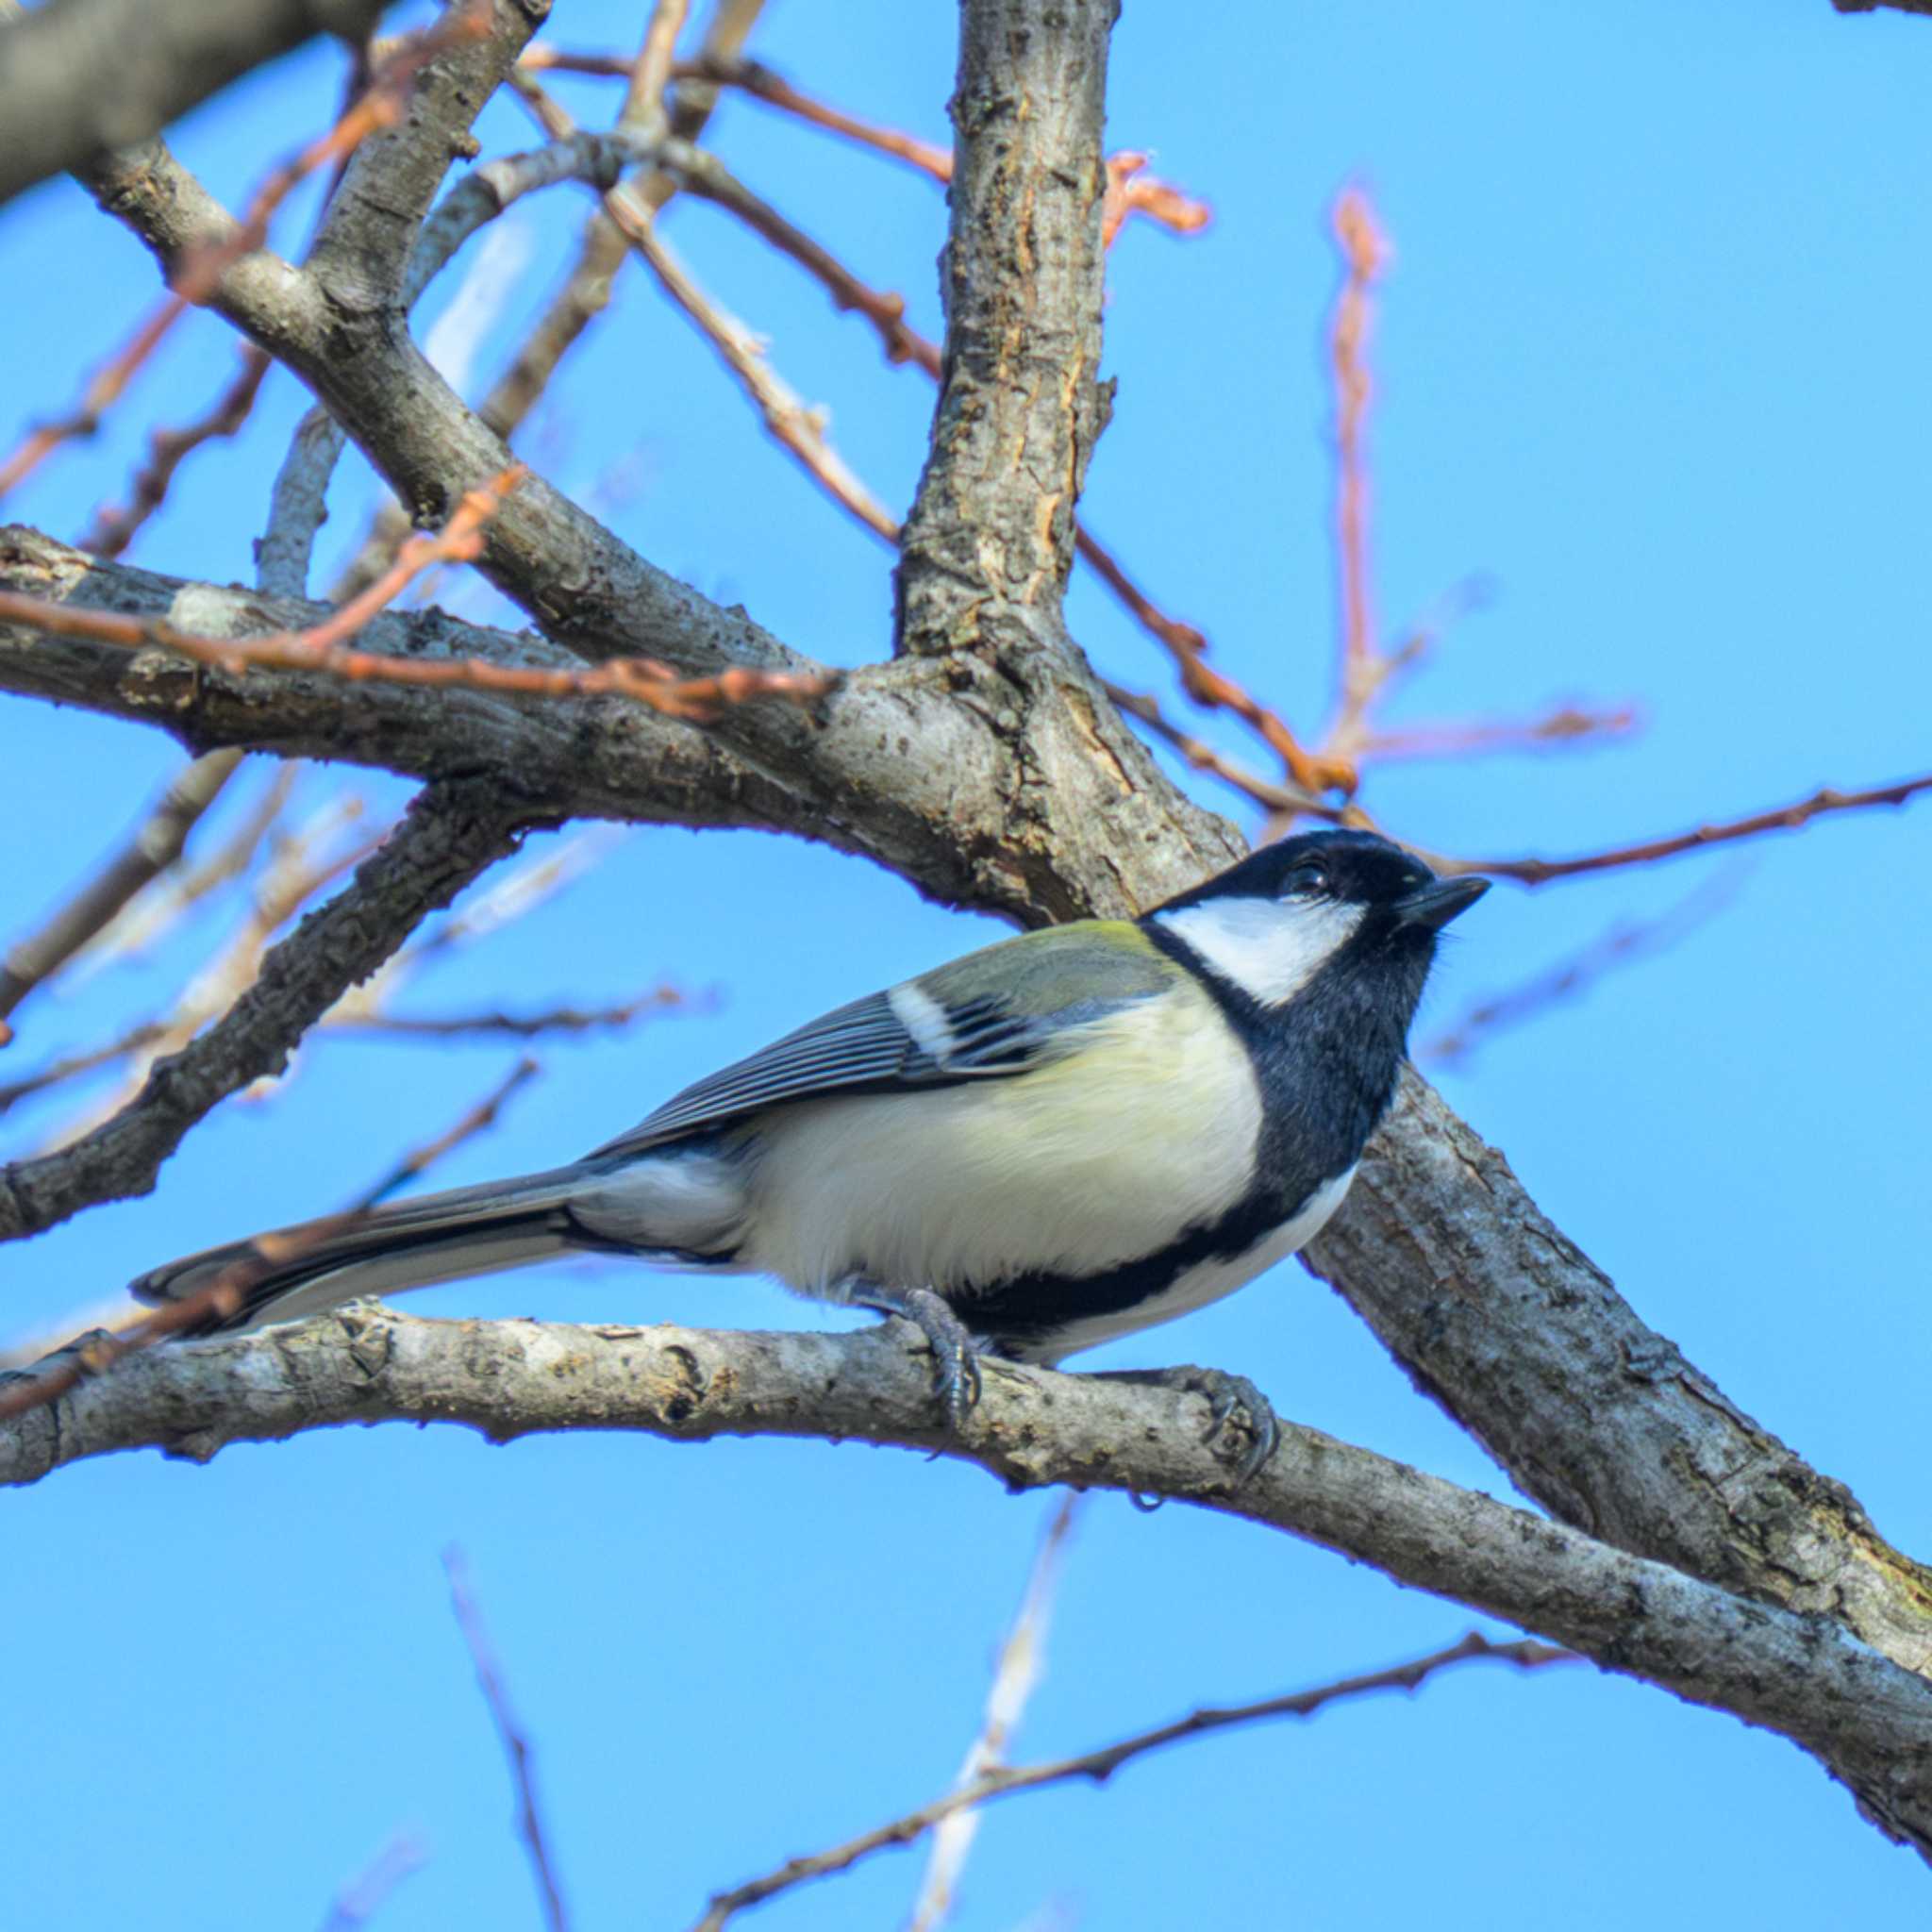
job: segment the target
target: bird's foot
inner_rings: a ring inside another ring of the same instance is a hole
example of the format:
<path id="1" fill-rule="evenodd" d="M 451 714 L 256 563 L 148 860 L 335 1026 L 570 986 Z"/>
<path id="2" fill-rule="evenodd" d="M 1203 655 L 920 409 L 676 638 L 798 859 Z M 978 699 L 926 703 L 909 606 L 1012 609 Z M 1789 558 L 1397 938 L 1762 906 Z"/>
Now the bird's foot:
<path id="1" fill-rule="evenodd" d="M 929 1288 L 883 1289 L 868 1284 L 851 1293 L 852 1302 L 907 1321 L 924 1336 L 934 1356 L 933 1387 L 945 1413 L 950 1433 L 958 1436 L 964 1420 L 982 1396 L 980 1346 L 944 1298 Z"/>
<path id="2" fill-rule="evenodd" d="M 1208 1368 L 1185 1365 L 1167 1369 L 1089 1372 L 1096 1379 L 1110 1379 L 1199 1394 L 1207 1399 L 1210 1407 L 1210 1423 L 1200 1440 L 1210 1445 L 1222 1438 L 1239 1410 L 1243 1413 L 1249 1445 L 1234 1468 L 1234 1488 L 1243 1488 L 1272 1457 L 1279 1442 L 1279 1425 L 1273 1405 L 1249 1378 Z"/>

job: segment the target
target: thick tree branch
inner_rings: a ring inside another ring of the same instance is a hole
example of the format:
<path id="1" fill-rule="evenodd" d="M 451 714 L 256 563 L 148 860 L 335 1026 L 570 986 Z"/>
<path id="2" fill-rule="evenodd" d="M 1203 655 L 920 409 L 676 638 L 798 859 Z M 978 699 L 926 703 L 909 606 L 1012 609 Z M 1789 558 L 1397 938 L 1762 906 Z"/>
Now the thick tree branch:
<path id="1" fill-rule="evenodd" d="M 373 30 L 385 0 L 49 0 L 23 15 L 13 4 L 0 6 L 0 202 L 103 151 L 140 142 L 243 74 L 323 32 L 359 39 Z"/>
<path id="2" fill-rule="evenodd" d="M 402 119 L 359 142 L 332 197 L 308 260 L 308 268 L 337 309 L 393 308 L 422 223 L 453 159 L 476 151 L 468 127 L 548 13 L 551 0 L 459 0 L 458 26 L 448 44 L 416 77 Z"/>
<path id="3" fill-rule="evenodd" d="M 361 1303 L 301 1325 L 127 1357 L 108 1374 L 0 1428 L 0 1482 L 27 1483 L 78 1458 L 146 1445 L 204 1461 L 233 1441 L 274 1441 L 334 1423 L 459 1421 L 500 1441 L 555 1428 L 634 1429 L 682 1441 L 733 1435 L 819 1437 L 941 1450 L 1017 1485 L 1070 1484 L 1180 1497 L 1305 1538 L 1583 1652 L 1603 1664 L 1790 1738 L 1846 1783 L 1880 1827 L 1932 1857 L 1932 1686 L 1878 1657 L 1829 1620 L 1764 1607 L 1560 1525 L 1307 1429 L 1285 1427 L 1282 1447 L 1253 1483 L 1230 1496 L 1226 1470 L 1202 1441 L 1200 1401 L 1106 1380 L 991 1365 L 984 1397 L 957 1441 L 946 1437 L 933 1402 L 926 1357 L 889 1329 L 843 1336 L 723 1333 L 678 1328 L 423 1321 Z"/>
<path id="4" fill-rule="evenodd" d="M 390 840 L 360 866 L 351 884 L 267 955 L 257 980 L 232 1008 L 177 1055 L 156 1063 L 137 1098 L 105 1124 L 58 1152 L 0 1167 L 0 1241 L 39 1232 L 98 1202 L 144 1193 L 189 1130 L 221 1101 L 254 1080 L 279 1071 L 296 1041 L 348 990 L 377 969 L 419 924 L 512 846 L 516 819 L 500 788 L 451 785 L 423 793 Z"/>
<path id="5" fill-rule="evenodd" d="M 965 0 L 953 114 L 957 142 L 941 279 L 946 323 L 939 401 L 928 461 L 904 534 L 900 581 L 902 648 L 919 651 L 1003 650 L 1017 614 L 1035 611 L 1056 623 L 1073 554 L 1074 507 L 1108 400 L 1098 380 L 1103 264 L 1102 216 L 1108 180 L 1102 146 L 1108 50 L 1114 0 Z"/>
<path id="6" fill-rule="evenodd" d="M 1539 1210 L 1498 1151 L 1485 1144 L 1412 1069 L 1406 1070 L 1395 1113 L 1372 1143 L 1344 1208 L 1305 1257 L 1369 1323 L 1419 1386 L 1480 1440 L 1524 1491 L 1571 1524 L 1762 1601 L 1833 1615 L 1862 1640 L 1907 1668 L 1932 1675 L 1932 1573 L 1886 1543 L 1854 1497 L 1741 1411 L 1667 1339 L 1647 1328 L 1601 1271 Z"/>

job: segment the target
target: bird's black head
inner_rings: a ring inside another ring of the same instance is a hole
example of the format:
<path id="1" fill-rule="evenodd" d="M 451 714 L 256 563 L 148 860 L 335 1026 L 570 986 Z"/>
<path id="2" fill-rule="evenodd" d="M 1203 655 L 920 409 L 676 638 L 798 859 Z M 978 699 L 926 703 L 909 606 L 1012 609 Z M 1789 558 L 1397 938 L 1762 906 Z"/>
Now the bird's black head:
<path id="1" fill-rule="evenodd" d="M 1470 876 L 1441 878 L 1411 854 L 1375 834 L 1352 830 L 1326 830 L 1297 836 L 1268 846 L 1147 915 L 1155 930 L 1179 941 L 1210 974 L 1263 1009 L 1280 1008 L 1317 983 L 1347 979 L 1391 1012 L 1404 1034 L 1421 992 L 1441 928 L 1482 895 L 1490 882 Z"/>

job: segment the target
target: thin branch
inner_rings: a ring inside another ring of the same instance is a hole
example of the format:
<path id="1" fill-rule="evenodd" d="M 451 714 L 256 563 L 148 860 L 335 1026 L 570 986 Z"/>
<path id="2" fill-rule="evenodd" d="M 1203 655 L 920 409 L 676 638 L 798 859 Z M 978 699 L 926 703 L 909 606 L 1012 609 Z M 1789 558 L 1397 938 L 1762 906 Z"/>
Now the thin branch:
<path id="1" fill-rule="evenodd" d="M 405 1154 L 382 1178 L 349 1202 L 343 1212 L 352 1215 L 373 1208 L 400 1188 L 422 1175 L 451 1151 L 492 1126 L 509 1099 L 542 1071 L 538 1060 L 526 1057 L 444 1132 Z"/>
<path id="2" fill-rule="evenodd" d="M 352 884 L 267 954 L 255 983 L 229 1010 L 178 1053 L 152 1069 L 140 1095 L 115 1118 L 59 1153 L 0 1166 L 0 1241 L 42 1231 L 101 1201 L 142 1194 L 189 1130 L 225 1098 L 282 1065 L 291 1045 L 353 985 L 375 970 L 428 913 L 438 908 L 512 846 L 517 809 L 497 785 L 479 787 L 454 782 L 425 789 L 387 843 L 360 867 Z"/>
<path id="3" fill-rule="evenodd" d="M 1628 866 L 1644 864 L 1775 831 L 1799 829 L 1824 814 L 1882 807 L 1897 807 L 1932 789 L 1932 772 L 1890 784 L 1851 791 L 1826 787 L 1792 803 L 1731 821 L 1704 824 L 1687 832 L 1569 858 L 1528 858 L 1471 859 L 1424 853 L 1438 869 L 1457 874 L 1479 872 L 1534 887 L 1552 881 Z"/>
<path id="4" fill-rule="evenodd" d="M 135 833 L 35 932 L 10 948 L 0 967 L 0 1022 L 16 1010 L 31 991 L 56 974 L 125 908 L 132 898 L 180 858 L 190 833 L 221 792 L 242 761 L 242 752 L 226 749 L 195 759 L 179 773 Z"/>
<path id="5" fill-rule="evenodd" d="M 328 617 L 304 629 L 236 639 L 185 632 L 164 619 L 137 618 L 0 591 L 0 621 L 14 620 L 60 636 L 88 639 L 134 651 L 156 646 L 228 673 L 271 669 L 320 674 L 348 680 L 487 691 L 539 696 L 622 694 L 669 717 L 708 719 L 721 708 L 769 695 L 807 704 L 832 689 L 835 674 L 758 671 L 738 667 L 705 677 L 680 679 L 655 659 L 613 658 L 597 666 L 548 669 L 505 665 L 475 659 L 401 658 L 352 648 L 344 641 L 362 630 L 420 574 L 441 561 L 473 561 L 483 553 L 485 526 L 526 473 L 517 464 L 464 496 L 441 532 L 413 537 L 402 545 L 391 567 Z"/>
<path id="6" fill-rule="evenodd" d="M 272 218 L 291 192 L 308 175 L 349 156 L 372 135 L 395 124 L 405 112 L 413 80 L 425 66 L 454 45 L 485 38 L 490 31 L 488 0 L 468 0 L 468 4 L 450 7 L 432 26 L 407 38 L 379 66 L 370 87 L 331 129 L 273 168 L 257 188 L 238 226 L 227 236 L 189 252 L 175 263 L 169 280 L 174 291 L 194 305 L 205 304 L 214 294 L 227 268 L 264 243 Z"/>
<path id="7" fill-rule="evenodd" d="M 1195 233 L 1207 227 L 1213 218 L 1208 205 L 1162 178 L 1145 173 L 1151 157 L 1140 151 L 1123 150 L 1108 158 L 1108 185 L 1103 215 L 1102 245 L 1110 248 L 1127 219 L 1137 214 L 1178 234 Z"/>
<path id="8" fill-rule="evenodd" d="M 1389 249 L 1365 192 L 1351 187 L 1338 200 L 1332 220 L 1347 268 L 1332 325 L 1330 345 L 1336 390 L 1336 539 L 1341 593 L 1342 675 L 1345 706 L 1359 702 L 1356 687 L 1375 648 L 1376 631 L 1370 601 L 1367 516 L 1368 479 L 1363 450 L 1363 431 L 1372 388 L 1366 357 L 1367 337 L 1373 317 L 1372 291 L 1388 260 Z"/>
<path id="9" fill-rule="evenodd" d="M 1528 1640 L 1496 1644 L 1474 1630 L 1457 1643 L 1389 1669 L 1344 1678 L 1305 1690 L 1232 1707 L 1203 1707 L 1184 1718 L 1075 1757 L 989 1773 L 974 1784 L 947 1793 L 919 1809 L 824 1852 L 793 1859 L 770 1874 L 714 1897 L 692 1932 L 718 1932 L 738 1913 L 796 1885 L 846 1870 L 876 1852 L 912 1841 L 957 1813 L 1020 1791 L 1082 1779 L 1100 1784 L 1135 1757 L 1213 1731 L 1284 1717 L 1306 1719 L 1331 1704 L 1389 1690 L 1414 1691 L 1431 1677 L 1469 1662 L 1503 1662 L 1525 1671 L 1583 1661 L 1575 1653 Z"/>
<path id="10" fill-rule="evenodd" d="M 1370 732 L 1359 741 L 1363 762 L 1386 763 L 1441 758 L 1466 758 L 1510 751 L 1566 748 L 1631 735 L 1640 729 L 1644 720 L 1638 707 L 1627 705 L 1605 710 L 1562 704 L 1535 718 L 1524 720 L 1474 720 L 1431 723 Z"/>
<path id="11" fill-rule="evenodd" d="M 1196 769 L 1209 774 L 1274 814 L 1308 815 L 1337 823 L 1352 824 L 1362 818 L 1357 808 L 1333 806 L 1300 790 L 1265 778 L 1230 759 L 1204 741 L 1185 731 L 1168 716 L 1153 694 L 1135 692 L 1108 680 L 1104 687 L 1117 708 L 1138 720 Z"/>
<path id="12" fill-rule="evenodd" d="M 243 1253 L 200 1290 L 158 1307 L 127 1324 L 83 1333 L 20 1374 L 0 1374 L 0 1424 L 11 1423 L 58 1403 L 85 1382 L 103 1375 L 122 1362 L 210 1319 L 220 1323 L 233 1316 L 244 1304 L 251 1290 L 274 1271 L 349 1224 L 353 1215 L 339 1215 L 312 1221 L 292 1234 L 268 1233 L 252 1238 Z"/>
<path id="13" fill-rule="evenodd" d="M 936 377 L 941 372 L 940 346 L 906 324 L 904 297 L 871 288 L 827 250 L 742 184 L 716 157 L 685 142 L 666 142 L 662 154 L 664 165 L 675 172 L 690 192 L 728 210 L 782 252 L 805 267 L 825 288 L 839 309 L 858 312 L 877 331 L 890 362 L 911 361 Z"/>
<path id="14" fill-rule="evenodd" d="M 654 0 L 640 52 L 631 71 L 617 124 L 619 130 L 639 136 L 654 144 L 664 137 L 669 125 L 666 100 L 675 43 L 688 13 L 688 0 Z"/>
<path id="15" fill-rule="evenodd" d="M 1420 1060 L 1441 1064 L 1464 1064 L 1479 1041 L 1579 995 L 1614 969 L 1668 949 L 1707 923 L 1734 900 L 1741 883 L 1742 866 L 1733 866 L 1700 883 L 1690 894 L 1657 917 L 1644 920 L 1622 919 L 1584 948 L 1509 991 L 1472 1005 L 1455 1023 L 1423 1045 L 1415 1057 Z"/>
<path id="16" fill-rule="evenodd" d="M 360 1932 L 401 1882 L 427 1862 L 428 1848 L 422 1839 L 411 1832 L 397 1832 L 374 1859 L 340 1890 L 320 1932 Z"/>
<path id="17" fill-rule="evenodd" d="M 905 162 L 942 183 L 950 179 L 953 157 L 947 148 L 862 121 L 802 93 L 763 64 L 744 60 L 709 58 L 673 64 L 674 78 L 693 78 L 738 90 L 805 121 Z M 520 64 L 531 72 L 553 71 L 608 77 L 628 77 L 635 64 L 625 57 L 569 52 L 540 43 L 526 50 Z"/>
<path id="18" fill-rule="evenodd" d="M 189 306 L 181 296 L 171 293 L 162 299 L 133 331 L 126 343 L 110 357 L 86 384 L 79 404 L 66 415 L 32 428 L 13 455 L 0 465 L 0 498 L 4 498 L 63 441 L 93 436 L 105 412 L 120 396 Z"/>
<path id="19" fill-rule="evenodd" d="M 975 1788 L 1007 1762 L 1008 1748 L 1042 1674 L 1045 1641 L 1065 1549 L 1083 1499 L 1078 1492 L 1069 1492 L 1054 1510 L 1035 1556 L 1015 1619 L 999 1651 L 980 1728 L 967 1753 L 954 1787 L 955 1793 Z M 935 1932 L 950 1913 L 977 1829 L 977 1809 L 969 1806 L 939 1821 L 907 1932 Z"/>
<path id="20" fill-rule="evenodd" d="M 325 1023 L 331 1031 L 378 1033 L 396 1037 L 444 1040 L 482 1036 L 530 1039 L 549 1034 L 625 1029 L 645 1017 L 661 1012 L 705 1010 L 704 1004 L 667 984 L 625 1003 L 599 1008 L 561 1007 L 526 1014 L 497 1011 L 431 1016 L 375 1013 Z M 0 1087 L 0 1107 L 8 1091 Z"/>
<path id="21" fill-rule="evenodd" d="M 550 1932 L 567 1932 L 568 1922 L 535 1794 L 529 1743 L 515 1719 L 469 1582 L 467 1562 L 461 1550 L 453 1543 L 444 1550 L 442 1559 L 450 1588 L 453 1612 L 475 1666 L 477 1680 L 508 1760 L 517 1795 L 519 1831 L 526 1848 Z"/>
<path id="22" fill-rule="evenodd" d="M 136 473 L 127 505 L 100 510 L 78 546 L 102 557 L 114 558 L 124 553 L 139 527 L 162 505 L 179 464 L 199 446 L 212 440 L 232 438 L 245 423 L 272 362 L 265 351 L 249 343 L 240 350 L 240 368 L 229 385 L 203 415 L 176 429 L 157 429 L 150 434 L 148 458 Z"/>
<path id="23" fill-rule="evenodd" d="M 605 196 L 605 208 L 666 292 L 708 339 L 758 409 L 770 433 L 844 507 L 890 543 L 897 541 L 900 526 L 844 463 L 825 436 L 824 412 L 809 408 L 771 366 L 760 342 L 743 324 L 720 307 L 698 284 L 658 233 L 654 223 L 624 187 Z"/>

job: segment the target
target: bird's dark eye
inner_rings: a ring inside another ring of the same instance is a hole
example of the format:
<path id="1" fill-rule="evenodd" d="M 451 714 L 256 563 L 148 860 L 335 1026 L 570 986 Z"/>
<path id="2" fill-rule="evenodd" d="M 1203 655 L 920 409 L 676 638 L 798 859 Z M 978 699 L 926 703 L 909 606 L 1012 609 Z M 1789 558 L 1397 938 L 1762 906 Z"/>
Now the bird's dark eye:
<path id="1" fill-rule="evenodd" d="M 1286 882 L 1286 889 L 1289 893 L 1298 896 L 1313 896 L 1326 893 L 1330 888 L 1330 875 L 1326 866 L 1319 862 L 1307 862 L 1297 867 L 1290 874 Z"/>

